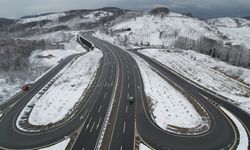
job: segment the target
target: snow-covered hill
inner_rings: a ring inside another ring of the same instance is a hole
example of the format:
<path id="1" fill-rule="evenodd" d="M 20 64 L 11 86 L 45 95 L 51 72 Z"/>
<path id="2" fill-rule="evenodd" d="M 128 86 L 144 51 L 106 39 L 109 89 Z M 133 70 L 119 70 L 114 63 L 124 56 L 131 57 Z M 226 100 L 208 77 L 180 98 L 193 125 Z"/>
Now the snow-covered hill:
<path id="1" fill-rule="evenodd" d="M 212 56 L 212 57 L 226 62 L 236 66 L 250 67 L 250 21 L 242 18 L 220 18 L 208 20 L 206 21 L 173 12 L 170 12 L 165 15 L 157 14 L 150 14 L 148 11 L 132 17 L 123 19 L 117 19 L 111 23 L 108 28 L 102 28 L 99 33 L 95 34 L 99 37 L 108 37 L 118 44 L 126 46 L 128 48 L 138 48 L 142 47 L 159 48 L 165 47 L 166 48 L 176 48 L 193 50 L 204 54 Z"/>
<path id="2" fill-rule="evenodd" d="M 220 18 L 212 19 L 208 20 L 208 23 L 220 33 L 225 36 L 228 37 L 232 44 L 238 44 L 238 45 L 242 44 L 248 48 L 249 50 L 250 48 L 250 20 L 245 19 L 241 18 L 232 18 L 226 17 L 224 18 Z"/>
<path id="3" fill-rule="evenodd" d="M 187 38 L 191 40 L 198 40 L 203 37 L 214 40 L 220 40 L 220 37 L 211 31 L 211 27 L 205 22 L 198 19 L 189 17 L 175 13 L 171 12 L 164 17 L 145 14 L 139 17 L 133 18 L 125 21 L 121 23 L 117 24 L 111 28 L 112 32 L 117 33 L 118 40 L 128 40 L 128 43 L 146 45 L 159 45 L 170 46 L 170 47 L 175 45 L 176 41 L 181 38 Z M 118 32 L 126 30 L 127 29 L 131 31 L 124 32 Z"/>
<path id="4" fill-rule="evenodd" d="M 54 13 L 56 14 L 51 14 L 33 17 L 27 18 L 21 18 L 19 22 L 19 23 L 23 24 L 25 23 L 36 22 L 45 20 L 49 20 L 54 21 L 58 20 L 58 18 L 65 16 L 65 13 Z"/>

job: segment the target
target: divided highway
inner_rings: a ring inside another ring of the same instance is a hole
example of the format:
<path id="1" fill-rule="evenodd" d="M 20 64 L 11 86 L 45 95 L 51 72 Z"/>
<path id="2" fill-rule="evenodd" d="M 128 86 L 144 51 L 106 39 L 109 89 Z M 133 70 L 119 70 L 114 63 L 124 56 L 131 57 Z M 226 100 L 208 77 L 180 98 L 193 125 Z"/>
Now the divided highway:
<path id="1" fill-rule="evenodd" d="M 21 93 L 12 98 L 10 101 L 0 107 L 1 110 L 5 110 L 4 116 L 0 121 L 0 148 L 13 149 L 33 149 L 62 140 L 65 136 L 69 136 L 73 134 L 79 133 L 71 148 L 74 150 L 89 150 L 96 149 L 100 140 L 102 139 L 101 134 L 109 110 L 113 101 L 117 104 L 117 111 L 115 115 L 115 121 L 108 124 L 113 126 L 110 138 L 106 146 L 111 150 L 131 150 L 136 148 L 135 136 L 139 136 L 146 144 L 155 149 L 175 149 L 196 150 L 227 149 L 234 147 L 237 143 L 238 137 L 238 133 L 236 128 L 232 121 L 219 109 L 208 101 L 206 97 L 222 105 L 237 116 L 245 125 L 249 131 L 250 125 L 250 118 L 244 111 L 204 90 L 203 90 L 192 84 L 185 79 L 177 75 L 167 68 L 153 60 L 139 53 L 135 53 L 149 63 L 155 71 L 163 76 L 170 82 L 175 83 L 196 99 L 207 111 L 212 119 L 212 126 L 210 130 L 204 134 L 195 136 L 182 136 L 173 134 L 160 129 L 154 122 L 151 117 L 146 101 L 146 97 L 143 86 L 143 82 L 137 64 L 133 58 L 129 53 L 110 43 L 93 37 L 91 32 L 87 32 L 80 35 L 85 38 L 101 50 L 104 54 L 96 81 L 92 85 L 93 90 L 89 93 L 87 98 L 84 99 L 75 115 L 62 125 L 48 130 L 35 133 L 30 133 L 19 130 L 15 125 L 17 116 L 35 94 L 53 78 L 60 70 L 77 56 L 72 56 L 64 60 L 56 67 L 35 83 L 29 93 L 25 94 Z M 130 104 L 128 98 L 131 96 L 135 98 L 135 102 Z"/>
<path id="2" fill-rule="evenodd" d="M 93 43 L 97 47 L 102 50 L 112 52 L 115 57 L 116 57 L 118 62 L 119 62 L 119 68 L 121 72 L 120 74 L 121 76 L 121 84 L 117 85 L 120 90 L 117 101 L 118 105 L 118 109 L 115 120 L 113 130 L 111 131 L 112 133 L 108 149 L 115 150 L 130 150 L 134 149 L 134 140 L 135 118 L 135 103 L 130 104 L 128 100 L 129 96 L 135 97 L 136 100 L 138 98 L 138 94 L 136 92 L 136 86 L 135 75 L 133 67 L 133 65 L 131 62 L 132 57 L 126 52 L 115 46 L 105 41 L 96 38 L 91 35 L 91 33 L 86 33 L 81 35 L 83 36 Z"/>
<path id="3" fill-rule="evenodd" d="M 143 83 L 136 63 L 130 54 L 120 48 L 102 40 L 100 40 L 88 34 L 86 37 L 100 49 L 106 49 L 114 52 L 121 64 L 120 67 L 122 74 L 121 94 L 118 103 L 119 103 L 113 130 L 109 145 L 109 149 L 135 149 L 135 140 L 136 132 L 138 132 L 140 137 L 146 144 L 155 149 L 188 149 L 192 150 L 209 149 L 207 150 L 216 149 L 233 149 L 237 147 L 239 135 L 236 127 L 229 117 L 228 117 L 217 107 L 208 101 L 205 97 L 207 97 L 212 100 L 216 101 L 218 98 L 211 94 L 197 87 L 165 68 L 164 69 L 154 63 L 149 59 L 137 53 L 141 57 L 147 61 L 153 67 L 155 71 L 166 77 L 169 81 L 178 85 L 186 91 L 190 95 L 196 99 L 207 111 L 210 115 L 212 124 L 210 130 L 203 134 L 195 136 L 182 136 L 173 134 L 160 129 L 153 121 L 146 103 L 146 96 L 144 92 Z M 246 118 L 241 118 L 247 127 L 249 127 L 249 116 L 241 110 L 234 106 L 234 108 Z M 131 106 L 128 102 L 128 96 L 134 96 L 137 102 Z M 222 103 L 226 103 L 223 100 Z M 228 109 L 224 104 L 224 106 Z"/>

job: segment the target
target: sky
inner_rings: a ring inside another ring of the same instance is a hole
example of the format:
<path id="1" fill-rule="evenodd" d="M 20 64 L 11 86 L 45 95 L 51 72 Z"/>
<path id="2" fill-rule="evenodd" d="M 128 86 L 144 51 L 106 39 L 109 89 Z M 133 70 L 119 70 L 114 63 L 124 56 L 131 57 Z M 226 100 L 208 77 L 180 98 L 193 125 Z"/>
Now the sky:
<path id="1" fill-rule="evenodd" d="M 112 6 L 126 9 L 135 10 L 144 10 L 160 6 L 164 6 L 169 8 L 172 11 L 185 13 L 186 12 L 191 12 L 194 16 L 202 18 L 207 18 L 222 17 L 226 16 L 235 17 L 250 16 L 250 0 L 0 0 L 0 17 L 11 18 L 18 18 L 27 15 L 34 15 L 43 13 L 54 12 L 58 12 L 67 10 L 80 9 L 91 9 L 104 7 L 108 6 Z"/>

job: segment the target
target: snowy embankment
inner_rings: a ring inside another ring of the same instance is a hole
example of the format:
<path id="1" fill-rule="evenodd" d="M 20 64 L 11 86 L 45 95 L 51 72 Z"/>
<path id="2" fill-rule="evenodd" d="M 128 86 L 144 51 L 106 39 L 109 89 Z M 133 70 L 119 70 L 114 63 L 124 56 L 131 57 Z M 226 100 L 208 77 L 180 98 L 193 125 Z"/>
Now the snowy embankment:
<path id="1" fill-rule="evenodd" d="M 207 119 L 203 120 L 202 119 L 203 116 L 200 115 L 194 107 L 188 100 L 186 97 L 185 97 L 165 80 L 155 72 L 151 68 L 146 62 L 137 56 L 133 54 L 133 58 L 134 57 L 139 67 L 143 80 L 145 91 L 149 101 L 149 105 L 151 108 L 152 113 L 152 117 L 155 121 L 158 126 L 165 130 L 179 134 L 180 134 L 178 128 L 185 128 L 189 129 L 191 128 L 195 130 L 197 128 L 206 126 L 208 130 L 209 122 Z M 198 128 L 194 133 L 189 134 L 197 134 L 205 131 L 201 131 L 200 132 Z"/>
<path id="2" fill-rule="evenodd" d="M 189 50 L 169 50 L 147 49 L 144 50 L 140 50 L 139 52 L 145 55 L 155 59 L 165 65 L 171 68 L 182 75 L 213 91 L 224 96 L 229 98 L 233 100 L 233 102 L 246 111 L 250 114 L 250 87 L 233 79 L 227 76 L 234 76 L 239 78 L 243 82 L 250 85 L 250 70 L 239 67 L 236 67 L 212 58 L 209 56 L 205 55 Z"/>
<path id="3" fill-rule="evenodd" d="M 56 144 L 45 148 L 44 148 L 38 150 L 65 150 L 67 146 L 70 141 L 70 138 L 68 138 Z"/>
<path id="4" fill-rule="evenodd" d="M 49 83 L 37 94 L 34 96 L 23 110 L 19 116 L 17 123 L 22 122 L 21 118 L 25 116 L 30 113 L 28 120 L 31 125 L 47 125 L 51 123 L 55 123 L 63 119 L 70 114 L 74 107 L 84 95 L 84 92 L 92 82 L 94 80 L 96 72 L 99 66 L 100 60 L 103 56 L 100 50 L 96 49 L 82 56 L 81 56 L 68 65 L 56 75 L 55 80 L 51 85 L 47 85 L 51 83 Z M 32 110 L 29 108 L 33 108 Z"/>
<path id="5" fill-rule="evenodd" d="M 240 137 L 239 135 L 238 139 L 239 137 L 239 143 L 237 147 L 237 150 L 247 150 L 248 148 L 249 141 L 248 140 L 248 136 L 247 132 L 242 124 L 234 115 L 224 108 L 222 107 L 219 108 L 223 111 L 224 111 L 229 118 L 232 119 L 232 120 L 235 124 L 239 132 Z"/>

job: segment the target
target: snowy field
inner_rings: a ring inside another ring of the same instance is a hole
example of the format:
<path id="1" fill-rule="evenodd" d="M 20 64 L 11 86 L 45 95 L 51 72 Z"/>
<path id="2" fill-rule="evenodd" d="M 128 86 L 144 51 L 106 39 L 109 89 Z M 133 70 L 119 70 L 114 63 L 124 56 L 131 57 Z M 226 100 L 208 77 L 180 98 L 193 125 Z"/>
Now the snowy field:
<path id="1" fill-rule="evenodd" d="M 66 116 L 69 115 L 72 110 L 76 104 L 81 98 L 83 96 L 84 92 L 92 82 L 95 78 L 95 74 L 99 66 L 99 63 L 102 56 L 102 52 L 96 49 L 96 50 L 90 52 L 80 57 L 68 65 L 62 70 L 59 72 L 55 78 L 56 79 L 50 87 L 48 84 L 37 94 L 35 95 L 23 110 L 19 116 L 18 122 L 22 121 L 20 118 L 31 111 L 29 118 L 29 123 L 33 125 L 47 125 L 51 123 L 55 123 L 61 120 Z M 32 112 L 29 106 L 34 106 Z"/>
<path id="2" fill-rule="evenodd" d="M 250 70 L 239 67 L 232 66 L 230 65 L 214 59 L 209 56 L 197 53 L 193 51 L 187 50 L 168 50 L 148 49 L 143 50 L 138 51 L 145 55 L 155 59 L 167 66 L 173 69 L 177 72 L 192 80 L 205 87 L 233 100 L 236 104 L 249 113 L 250 113 L 250 90 L 249 86 L 245 85 L 224 75 L 225 73 L 229 76 L 238 76 L 241 80 L 247 84 L 250 84 Z M 223 72 L 224 74 L 220 73 Z M 215 70 L 221 70 L 219 71 Z"/>
<path id="3" fill-rule="evenodd" d="M 54 145 L 50 146 L 46 148 L 38 149 L 41 150 L 65 150 L 67 146 L 70 141 L 70 138 L 69 138 L 65 139 L 65 140 L 58 143 Z"/>
<path id="4" fill-rule="evenodd" d="M 166 81 L 155 72 L 151 68 L 146 62 L 137 56 L 133 54 L 133 56 L 137 62 L 142 76 L 146 95 L 151 99 L 152 106 L 151 111 L 152 109 L 152 117 L 155 121 L 161 128 L 171 132 L 179 133 L 172 128 L 173 126 L 177 127 L 186 128 L 196 128 L 200 125 L 208 126 L 208 124 L 205 120 L 204 123 L 200 114 L 196 110 L 190 102 L 180 93 Z"/>

